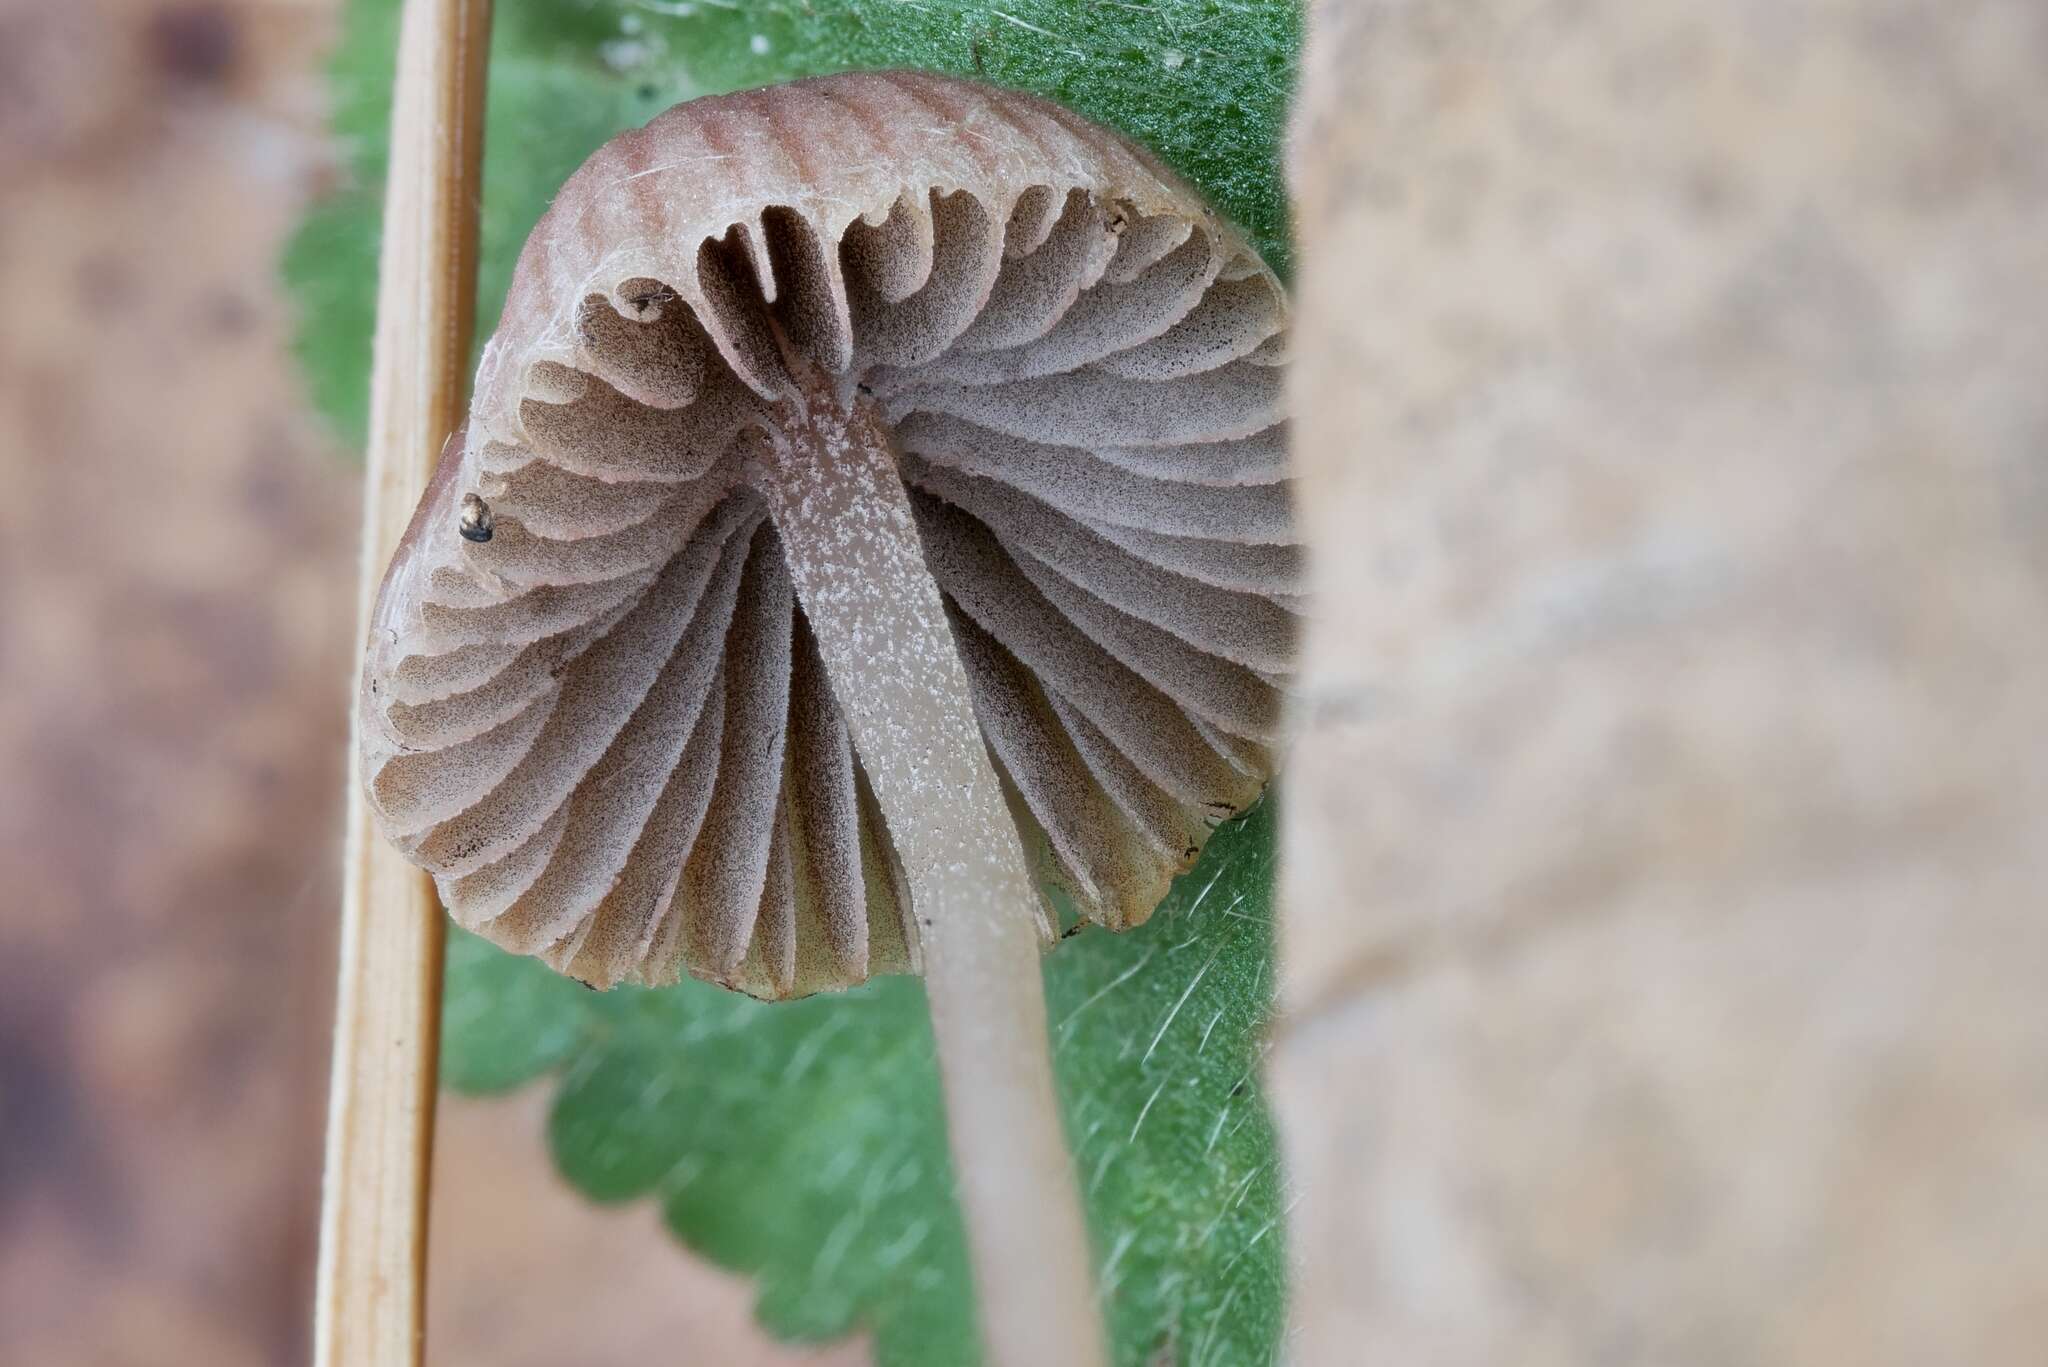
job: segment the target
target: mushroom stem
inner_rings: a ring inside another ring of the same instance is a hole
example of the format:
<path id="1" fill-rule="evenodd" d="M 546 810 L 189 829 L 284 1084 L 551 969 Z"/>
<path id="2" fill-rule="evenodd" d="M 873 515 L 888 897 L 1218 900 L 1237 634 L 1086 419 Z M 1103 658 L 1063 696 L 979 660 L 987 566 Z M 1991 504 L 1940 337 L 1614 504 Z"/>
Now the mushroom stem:
<path id="1" fill-rule="evenodd" d="M 799 362 L 792 414 L 752 474 L 780 530 L 790 574 L 906 875 L 937 1044 L 955 1174 L 966 1219 L 988 1360 L 999 1367 L 1102 1363 L 1104 1347 L 1085 1226 L 1053 1083 L 1040 965 L 1042 909 L 1017 831 L 983 742 L 938 589 L 930 575 L 890 437 L 865 398 L 848 403 L 826 377 Z"/>

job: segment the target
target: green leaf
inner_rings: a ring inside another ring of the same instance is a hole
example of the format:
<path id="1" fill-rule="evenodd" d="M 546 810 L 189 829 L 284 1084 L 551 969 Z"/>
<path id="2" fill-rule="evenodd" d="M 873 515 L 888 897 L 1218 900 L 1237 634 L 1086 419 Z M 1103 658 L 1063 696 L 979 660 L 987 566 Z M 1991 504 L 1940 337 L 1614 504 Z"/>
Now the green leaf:
<path id="1" fill-rule="evenodd" d="M 770 1006 L 703 984 L 598 994 L 464 934 L 451 943 L 443 1069 L 452 1087 L 487 1092 L 560 1071 L 549 1134 L 560 1170 L 594 1201 L 658 1198 L 675 1233 L 709 1258 L 758 1278 L 760 1319 L 777 1334 L 809 1340 L 869 1328 L 882 1364 L 970 1364 L 978 1353 L 962 1226 L 955 1206 L 930 1029 L 920 982 L 885 978 L 851 993 Z M 1119 1363 L 1256 1364 L 1274 1360 L 1283 1312 L 1281 1185 L 1256 1066 L 1269 991 L 1272 818 L 1268 803 L 1220 831 L 1148 925 L 1122 936 L 1084 928 L 1046 959 L 1045 981 L 1059 1087 L 1083 1190 Z"/>
<path id="2" fill-rule="evenodd" d="M 678 1236 L 708 1256 L 758 1277 L 762 1320 L 782 1335 L 815 1338 L 867 1327 L 885 1364 L 952 1366 L 977 1359 L 974 1314 L 921 985 L 893 979 L 841 996 L 768 1007 L 703 985 L 598 994 L 460 934 L 451 942 L 444 1045 L 450 1085 L 493 1092 L 559 1071 L 551 1138 L 561 1171 L 598 1201 L 659 1197 Z M 499 0 L 490 66 L 477 337 L 489 335 L 519 247 L 560 183 L 605 139 L 692 95 L 859 67 L 910 66 L 984 78 L 1049 96 L 1148 144 L 1245 228 L 1279 270 L 1288 267 L 1279 146 L 1300 37 L 1298 0 Z M 1149 926 L 1121 937 L 1086 929 L 1047 960 L 1046 983 L 1061 1090 L 1121 1363 L 1257 1364 L 1274 1359 L 1284 1307 L 1280 1181 L 1254 1059 L 1270 1000 L 1271 813 L 1264 809 L 1221 832 Z M 397 0 L 350 0 L 332 73 L 333 124 L 345 155 L 345 184 L 309 214 L 283 264 L 299 313 L 298 350 L 314 404 L 353 443 L 364 433 Z"/>
<path id="3" fill-rule="evenodd" d="M 853 68 L 914 67 L 985 79 L 1048 96 L 1146 143 L 1240 224 L 1283 275 L 1288 265 L 1280 145 L 1300 40 L 1299 0 L 756 0 L 500 0 L 492 45 L 483 186 L 478 338 L 490 334 L 520 245 L 561 182 L 606 139 L 691 96 Z M 397 0 L 350 0 L 331 76 L 335 130 L 346 156 L 347 185 L 315 208 L 288 249 L 283 271 L 300 308 L 297 348 L 313 402 L 349 442 L 359 445 L 366 429 L 368 371 Z"/>

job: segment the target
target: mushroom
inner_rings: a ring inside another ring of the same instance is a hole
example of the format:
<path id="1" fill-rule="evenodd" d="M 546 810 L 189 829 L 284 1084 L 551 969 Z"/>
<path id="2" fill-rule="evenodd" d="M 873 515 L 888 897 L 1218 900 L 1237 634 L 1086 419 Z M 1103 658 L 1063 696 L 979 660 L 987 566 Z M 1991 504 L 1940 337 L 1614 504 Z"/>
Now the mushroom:
<path id="1" fill-rule="evenodd" d="M 1143 921 L 1216 824 L 1254 802 L 1269 777 L 1295 631 L 1297 567 L 1280 407 L 1288 301 L 1247 242 L 1142 150 L 1048 102 L 959 80 L 868 72 L 689 102 L 606 144 L 566 183 L 525 246 L 472 400 L 384 582 L 362 686 L 363 774 L 384 835 L 432 874 L 458 923 L 593 985 L 673 982 L 686 973 L 764 998 L 786 998 L 906 970 L 926 974 L 985 1323 L 997 1360 L 1083 1362 L 1099 1359 L 1082 1228 L 1052 1094 L 1036 959 L 1057 925 L 1041 886 L 1060 887 L 1083 917 L 1117 930 Z"/>

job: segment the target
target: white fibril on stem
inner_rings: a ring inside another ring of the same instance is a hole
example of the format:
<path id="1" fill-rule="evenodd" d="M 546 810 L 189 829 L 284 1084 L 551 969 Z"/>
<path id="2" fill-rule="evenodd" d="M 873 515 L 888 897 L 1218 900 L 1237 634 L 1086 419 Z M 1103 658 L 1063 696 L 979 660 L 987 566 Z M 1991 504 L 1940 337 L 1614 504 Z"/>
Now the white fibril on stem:
<path id="1" fill-rule="evenodd" d="M 1100 1363 L 1105 1356 L 1082 1211 L 1053 1083 L 1040 970 L 1044 912 L 1022 844 L 982 739 L 969 690 L 886 430 L 867 399 L 846 397 L 814 369 L 797 385 L 791 412 L 751 474 L 779 530 L 790 575 L 908 882 L 938 1052 L 956 1180 L 965 1212 L 986 1342 L 1003 1367 Z"/>

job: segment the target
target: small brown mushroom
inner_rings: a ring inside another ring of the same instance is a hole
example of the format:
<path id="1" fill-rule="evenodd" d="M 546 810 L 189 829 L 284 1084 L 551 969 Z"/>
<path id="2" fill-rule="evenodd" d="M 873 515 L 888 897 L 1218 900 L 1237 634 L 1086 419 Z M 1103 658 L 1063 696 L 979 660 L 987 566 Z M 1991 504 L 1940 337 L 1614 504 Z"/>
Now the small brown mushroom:
<path id="1" fill-rule="evenodd" d="M 1076 1210 L 1023 1211 L 964 1155 L 1052 1143 L 1022 1163 L 1064 1162 L 1050 1097 L 1035 945 L 1053 935 L 1041 874 L 1110 928 L 1140 924 L 1219 821 L 1254 802 L 1268 779 L 1295 630 L 1296 565 L 1280 408 L 1287 300 L 1255 252 L 1149 155 L 1064 110 L 1033 98 L 934 76 L 872 72 L 692 102 L 606 144 L 568 181 L 528 241 L 479 373 L 467 433 L 454 440 L 386 579 L 363 684 L 363 770 L 384 834 L 434 875 L 457 922 L 597 986 L 700 976 L 764 998 L 788 997 L 908 969 L 927 973 L 970 1224 L 980 1183 L 1007 1227 L 974 1235 L 988 1334 L 1007 1360 L 1037 1333 L 1037 1362 L 1095 1357 L 992 1299 L 990 1258 L 1045 1286 L 1044 1257 L 1079 1236 Z"/>

